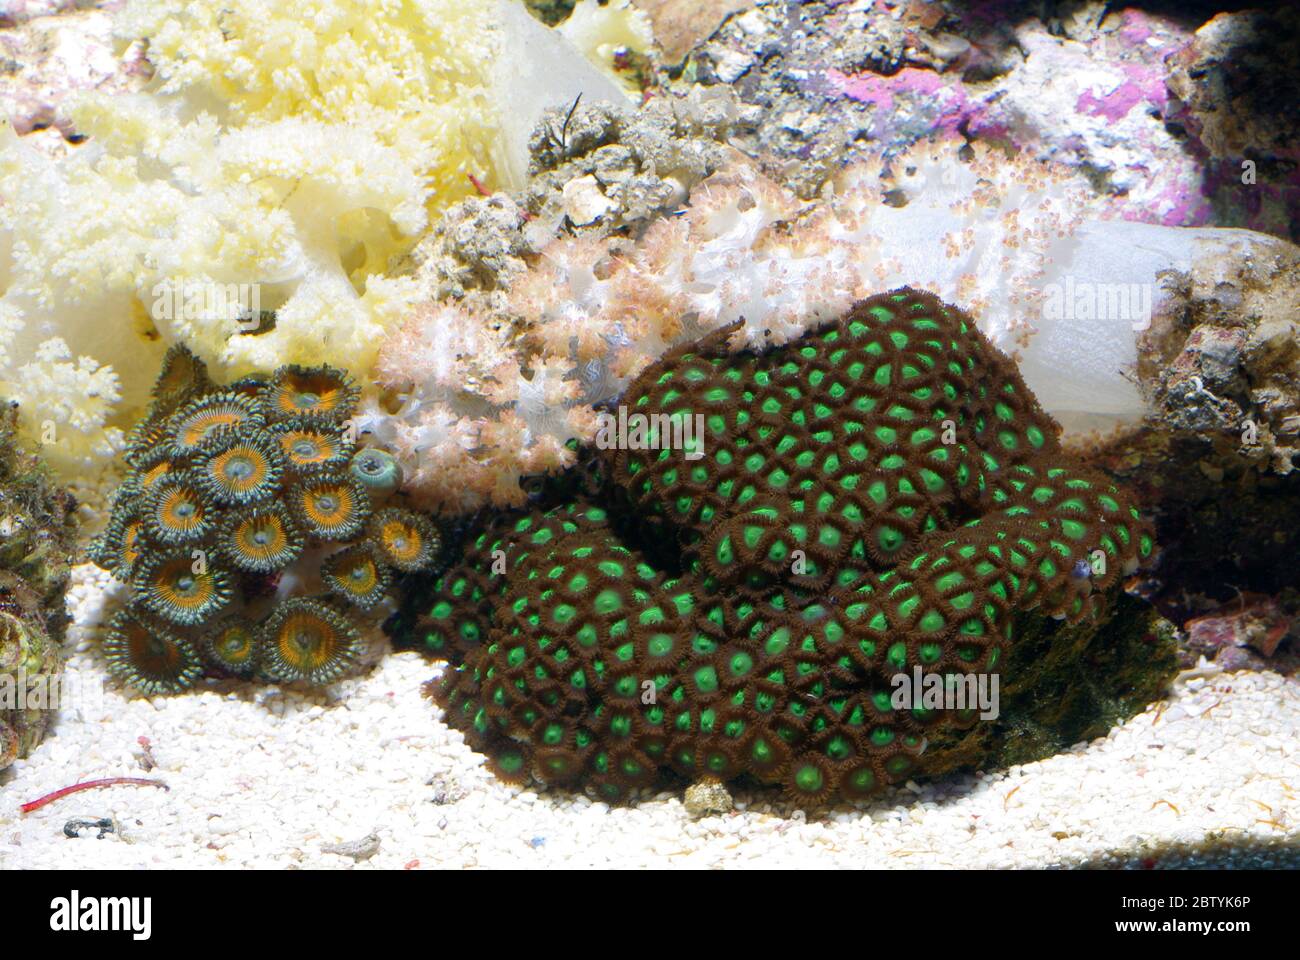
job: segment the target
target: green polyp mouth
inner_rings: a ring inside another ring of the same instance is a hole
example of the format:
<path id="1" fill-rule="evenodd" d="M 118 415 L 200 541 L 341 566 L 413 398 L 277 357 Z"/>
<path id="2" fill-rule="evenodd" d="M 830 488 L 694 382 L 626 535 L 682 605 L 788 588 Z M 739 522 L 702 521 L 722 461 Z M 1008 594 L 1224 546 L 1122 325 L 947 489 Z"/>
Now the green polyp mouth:
<path id="1" fill-rule="evenodd" d="M 509 774 L 516 774 L 522 770 L 524 766 L 524 759 L 520 754 L 514 753 L 508 753 L 500 756 L 497 761 L 501 767 L 503 771 Z"/>
<path id="2" fill-rule="evenodd" d="M 813 793 L 822 789 L 825 784 L 825 777 L 821 770 L 814 766 L 804 765 L 797 770 L 795 776 L 795 783 L 798 789 L 804 792 Z"/>

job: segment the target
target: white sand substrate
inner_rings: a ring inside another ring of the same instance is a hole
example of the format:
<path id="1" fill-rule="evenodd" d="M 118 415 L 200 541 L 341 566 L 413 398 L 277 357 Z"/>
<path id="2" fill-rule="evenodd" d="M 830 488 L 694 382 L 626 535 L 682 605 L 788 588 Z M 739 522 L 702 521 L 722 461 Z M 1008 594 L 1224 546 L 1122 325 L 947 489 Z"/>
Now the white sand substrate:
<path id="1" fill-rule="evenodd" d="M 0 775 L 0 868 L 212 868 L 665 867 L 854 867 L 1179 866 L 1208 863 L 1300 866 L 1300 683 L 1267 673 L 1185 675 L 1170 696 L 1101 739 L 1032 765 L 896 790 L 868 807 L 809 817 L 765 791 L 737 792 L 737 811 L 693 820 L 677 794 L 663 793 L 635 807 L 614 808 L 570 793 L 545 793 L 501 785 L 419 690 L 438 668 L 414 653 L 388 654 L 373 671 L 320 694 L 228 683 L 172 698 L 129 698 L 108 682 L 90 643 L 113 589 L 103 573 L 86 564 L 75 571 L 69 673 L 103 695 L 63 705 L 56 728 L 34 755 Z M 170 789 L 128 785 L 77 793 L 23 816 L 19 805 L 72 783 L 112 776 L 160 778 Z M 114 821 L 102 839 L 92 827 L 69 839 L 63 829 L 73 819 Z M 144 770 L 143 736 L 156 767 Z"/>

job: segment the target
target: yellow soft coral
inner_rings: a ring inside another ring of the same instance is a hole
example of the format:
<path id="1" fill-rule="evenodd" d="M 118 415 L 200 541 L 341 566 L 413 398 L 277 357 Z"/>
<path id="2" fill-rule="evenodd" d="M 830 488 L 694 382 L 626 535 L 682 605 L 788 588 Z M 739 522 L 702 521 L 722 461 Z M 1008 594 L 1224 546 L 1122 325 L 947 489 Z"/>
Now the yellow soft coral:
<path id="1" fill-rule="evenodd" d="M 54 161 L 13 140 L 0 148 L 0 235 L 10 238 L 9 269 L 0 275 L 0 391 L 20 401 L 20 423 L 28 436 L 41 434 L 47 421 L 67 418 L 57 392 L 71 380 L 55 378 L 48 363 L 17 372 L 57 332 L 80 354 L 93 359 L 100 376 L 117 380 L 127 409 L 141 404 L 158 357 L 169 343 L 184 342 L 211 364 L 234 375 L 293 362 L 330 362 L 365 373 L 373 359 L 379 338 L 408 303 L 415 281 L 382 275 L 391 257 L 403 251 L 425 223 L 426 184 L 396 148 L 372 141 L 364 132 L 295 117 L 255 128 L 222 129 L 207 116 L 188 122 L 151 96 L 104 98 L 91 96 L 72 111 L 79 128 L 92 136 L 91 144 L 64 161 Z M 255 284 L 261 309 L 276 309 L 275 325 L 256 330 L 237 309 L 196 315 L 176 309 L 186 286 Z M 113 404 L 97 403 L 78 422 L 87 442 L 49 452 L 52 463 L 84 467 L 107 443 L 93 432 L 110 426 Z"/>
<path id="2" fill-rule="evenodd" d="M 157 75 L 148 93 L 120 96 L 85 95 L 69 112 L 87 144 L 57 162 L 28 148 L 6 127 L 0 129 L 0 392 L 19 401 L 21 430 L 38 439 L 52 422 L 70 427 L 49 458 L 72 473 L 90 465 L 116 443 L 116 430 L 144 401 L 158 359 L 170 343 L 182 342 L 227 377 L 295 362 L 336 364 L 365 380 L 379 344 L 412 302 L 415 282 L 390 270 L 414 244 L 432 214 L 474 189 L 470 174 L 489 184 L 517 179 L 520 148 L 540 111 L 583 95 L 622 97 L 563 40 L 529 18 L 513 0 L 388 0 L 370 5 L 324 0 L 133 0 L 119 15 L 114 28 L 123 40 L 144 37 Z M 194 313 L 174 309 L 193 286 L 251 285 L 258 301 Z"/>
<path id="3" fill-rule="evenodd" d="M 379 145 L 396 148 L 413 169 L 430 178 L 431 198 L 441 204 L 468 191 L 467 173 L 490 178 L 489 156 L 495 134 L 497 104 L 491 94 L 491 66 L 497 56 L 499 39 L 491 28 L 491 5 L 473 0 L 387 0 L 381 3 L 340 3 L 335 0 L 223 0 L 216 2 L 133 0 L 119 19 L 116 32 L 124 39 L 147 36 L 149 60 L 155 65 L 163 93 L 185 93 L 210 98 L 230 125 L 254 125 L 301 117 L 366 133 Z"/>

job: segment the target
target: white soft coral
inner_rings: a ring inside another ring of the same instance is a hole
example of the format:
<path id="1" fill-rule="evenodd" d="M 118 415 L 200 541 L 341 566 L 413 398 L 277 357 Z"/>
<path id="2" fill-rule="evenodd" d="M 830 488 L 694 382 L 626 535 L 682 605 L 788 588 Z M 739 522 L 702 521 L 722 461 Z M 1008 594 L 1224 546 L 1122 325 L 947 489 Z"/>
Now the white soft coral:
<path id="1" fill-rule="evenodd" d="M 18 366 L 12 375 L 12 392 L 23 397 L 25 404 L 35 409 L 40 420 L 33 425 L 35 437 L 47 462 L 70 473 L 87 461 L 111 459 L 124 446 L 121 430 L 104 427 L 108 412 L 119 398 L 117 375 L 109 368 L 101 366 L 93 359 L 84 355 L 75 359 L 66 342 L 56 337 L 43 342 L 37 349 L 32 361 Z"/>
<path id="2" fill-rule="evenodd" d="M 1143 238 L 1143 252 L 1123 251 L 1124 234 L 1139 227 L 1095 221 L 1101 210 L 1083 182 L 1032 161 L 1004 156 L 980 145 L 921 144 L 902 156 L 845 170 L 817 202 L 803 203 L 742 159 L 697 185 L 686 208 L 651 223 L 638 239 L 567 236 L 552 239 L 510 289 L 505 313 L 445 313 L 440 323 L 472 331 L 491 327 L 510 331 L 491 341 L 496 363 L 512 359 L 518 370 L 545 371 L 545 384 L 563 384 L 551 418 L 527 415 L 540 388 L 526 378 L 497 377 L 476 402 L 472 375 L 462 377 L 469 389 L 455 397 L 438 397 L 459 416 L 473 416 L 491 441 L 441 451 L 445 477 L 421 471 L 411 489 L 445 503 L 452 477 L 465 477 L 460 458 L 473 462 L 477 482 L 458 502 L 519 502 L 518 475 L 567 463 L 562 440 L 595 438 L 594 406 L 619 396 L 632 378 L 671 347 L 710 331 L 735 325 L 728 344 L 738 351 L 787 342 L 874 292 L 908 284 L 928 289 L 974 313 L 983 330 L 1007 351 L 1023 350 L 1029 384 L 1050 409 L 1133 417 L 1142 403 L 1125 375 L 1135 356 L 1133 329 L 1126 321 L 1052 323 L 1041 310 L 1048 288 L 1072 270 L 1096 283 L 1133 275 L 1153 284 L 1160 264 L 1175 264 L 1194 237 L 1170 228 Z M 447 334 L 414 326 L 392 336 L 383 353 L 410 358 L 406 383 L 419 382 L 423 350 Z M 421 395 L 393 379 L 389 385 L 408 396 L 401 415 L 417 423 L 424 415 Z"/>
<path id="3" fill-rule="evenodd" d="M 394 441 L 412 492 L 426 506 L 454 511 L 470 508 L 483 500 L 518 505 L 525 496 L 518 482 L 522 476 L 553 471 L 571 464 L 574 455 L 564 447 L 567 440 L 591 435 L 594 414 L 580 403 L 581 385 L 570 377 L 572 363 L 540 359 L 527 370 L 505 341 L 509 331 L 490 329 L 460 307 L 442 304 L 422 307 L 387 343 L 375 367 L 378 383 L 402 397 L 402 406 L 395 414 Z"/>

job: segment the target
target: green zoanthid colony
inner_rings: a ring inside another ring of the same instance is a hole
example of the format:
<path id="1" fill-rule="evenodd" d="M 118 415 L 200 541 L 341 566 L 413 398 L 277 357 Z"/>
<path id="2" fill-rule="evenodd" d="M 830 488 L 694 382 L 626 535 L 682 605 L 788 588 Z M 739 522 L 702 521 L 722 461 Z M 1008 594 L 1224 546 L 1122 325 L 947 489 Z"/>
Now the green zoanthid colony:
<path id="1" fill-rule="evenodd" d="M 624 395 L 627 412 L 650 415 L 647 449 L 601 449 L 584 477 L 555 505 L 498 515 L 470 530 L 461 560 L 411 598 L 397 633 L 453 664 L 430 688 L 447 717 L 504 779 L 590 786 L 601 799 L 620 801 L 670 770 L 691 779 L 749 777 L 783 786 L 800 803 L 861 799 L 887 785 L 945 765 L 944 752 L 926 747 L 975 724 L 975 712 L 893 705 L 891 677 L 900 674 L 979 675 L 1001 671 L 1026 621 L 1057 653 L 1069 636 L 1068 659 L 1077 666 L 1090 644 L 1071 631 L 1104 623 L 1120 578 L 1153 554 L 1152 534 L 1128 498 L 1103 476 L 1081 468 L 1060 450 L 1058 425 L 1042 411 L 1011 361 L 990 345 L 968 317 L 927 293 L 906 288 L 858 303 L 848 314 L 776 349 L 731 353 L 725 330 L 673 351 L 645 370 Z M 664 449 L 670 424 L 702 413 L 705 432 L 689 450 Z"/>

